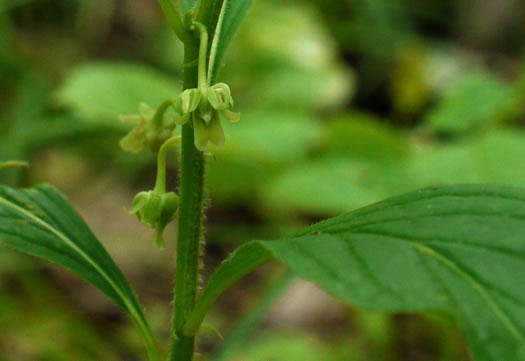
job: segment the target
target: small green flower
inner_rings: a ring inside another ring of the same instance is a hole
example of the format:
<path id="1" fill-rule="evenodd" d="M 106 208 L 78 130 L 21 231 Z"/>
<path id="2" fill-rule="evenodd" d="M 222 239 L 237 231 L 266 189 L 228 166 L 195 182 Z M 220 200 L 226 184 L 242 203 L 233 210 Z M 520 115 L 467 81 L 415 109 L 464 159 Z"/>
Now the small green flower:
<path id="1" fill-rule="evenodd" d="M 123 150 L 133 153 L 140 153 L 147 147 L 156 152 L 164 142 L 172 136 L 175 126 L 175 117 L 168 115 L 164 115 L 171 102 L 169 101 L 164 103 L 156 110 L 144 103 L 139 104 L 139 114 L 131 115 L 126 115 L 120 116 L 121 121 L 130 122 L 138 125 L 120 141 L 120 145 Z"/>
<path id="2" fill-rule="evenodd" d="M 178 114 L 175 122 L 179 125 L 183 125 L 192 119 L 192 124 L 194 128 L 195 145 L 199 150 L 204 151 L 210 143 L 219 148 L 223 147 L 225 143 L 225 137 L 220 117 L 221 115 L 230 120 L 236 122 L 240 120 L 240 114 L 232 111 L 234 104 L 230 89 L 228 85 L 224 83 L 219 83 L 212 86 L 185 90 L 174 103 L 174 107 Z"/>
<path id="3" fill-rule="evenodd" d="M 201 92 L 196 88 L 184 90 L 180 96 L 176 100 L 173 105 L 175 109 L 178 114 L 175 119 L 176 125 L 183 125 L 191 120 L 191 114 L 196 110 L 199 105 L 201 101 Z"/>
<path id="4" fill-rule="evenodd" d="M 142 224 L 155 229 L 155 235 L 156 243 L 159 248 L 164 248 L 163 231 L 168 224 L 176 218 L 178 212 L 179 202 L 179 198 L 174 192 L 162 193 L 154 191 L 138 192 L 133 201 L 133 208 L 127 213 L 131 214 L 135 214 Z"/>

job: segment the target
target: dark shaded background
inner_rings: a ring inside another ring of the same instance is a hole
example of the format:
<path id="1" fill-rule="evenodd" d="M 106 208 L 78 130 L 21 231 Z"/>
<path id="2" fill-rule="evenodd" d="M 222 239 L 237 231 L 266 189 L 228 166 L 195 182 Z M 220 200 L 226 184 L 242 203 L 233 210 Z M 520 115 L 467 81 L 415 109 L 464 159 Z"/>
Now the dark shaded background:
<path id="1" fill-rule="evenodd" d="M 227 144 L 209 164 L 208 181 L 210 196 L 205 279 L 234 247 L 250 239 L 273 239 L 314 222 L 414 188 L 441 183 L 477 183 L 525 184 L 525 136 L 523 132 L 525 85 L 525 2 L 518 0 L 339 0 L 281 1 L 259 0 L 232 45 L 219 79 L 229 82 L 243 120 L 237 125 L 226 124 Z M 136 156 L 121 152 L 117 142 L 131 127 L 118 121 L 117 115 L 135 113 L 141 100 L 154 106 L 180 91 L 182 49 L 166 25 L 154 0 L 5 0 L 0 2 L 0 160 L 16 159 L 29 160 L 30 170 L 0 170 L 0 182 L 19 187 L 43 182 L 55 184 L 73 203 L 135 285 L 158 337 L 167 344 L 176 230 L 172 225 L 167 231 L 168 249 L 159 252 L 154 246 L 152 231 L 124 212 L 136 192 L 152 188 L 155 174 L 154 154 L 146 153 Z M 274 263 L 250 275 L 220 299 L 207 321 L 223 333 L 224 341 L 208 329 L 201 332 L 199 360 L 224 361 L 469 361 L 460 332 L 438 315 L 390 315 L 346 307 L 303 280 L 282 281 L 286 271 Z M 53 266 L 0 248 L 0 361 L 144 360 L 141 343 L 124 314 L 100 293 L 68 273 Z M 177 188 L 176 156 L 171 157 L 170 188 Z"/>

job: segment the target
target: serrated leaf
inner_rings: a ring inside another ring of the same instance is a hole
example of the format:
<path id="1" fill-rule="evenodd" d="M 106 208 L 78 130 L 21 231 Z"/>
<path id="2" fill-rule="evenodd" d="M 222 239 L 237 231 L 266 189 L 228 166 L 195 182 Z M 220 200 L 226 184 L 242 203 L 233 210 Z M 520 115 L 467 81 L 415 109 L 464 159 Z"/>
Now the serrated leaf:
<path id="1" fill-rule="evenodd" d="M 252 5 L 254 0 L 224 0 L 223 5 L 218 20 L 212 44 L 209 63 L 209 79 L 212 85 L 215 81 L 224 56 L 228 46 L 239 27 L 243 21 Z"/>
<path id="2" fill-rule="evenodd" d="M 525 223 L 525 189 L 490 185 L 461 185 L 429 188 L 386 200 L 371 206 L 317 224 L 291 238 L 278 241 L 253 241 L 237 249 L 212 277 L 186 327 L 188 333 L 198 326 L 199 320 L 216 297 L 236 280 L 260 265 L 274 258 L 285 264 L 301 277 L 315 282 L 334 296 L 348 303 L 377 310 L 400 311 L 434 311 L 450 314 L 463 329 L 471 350 L 477 361 L 523 361 L 525 341 L 525 241 L 523 234 Z"/>
<path id="3" fill-rule="evenodd" d="M 64 267 L 92 284 L 103 292 L 127 313 L 140 332 L 147 349 L 150 360 L 158 361 L 156 350 L 152 334 L 141 307 L 131 287 L 115 263 L 99 241 L 63 196 L 53 187 L 46 185 L 40 185 L 34 188 L 23 190 L 18 190 L 5 186 L 0 186 L 0 240 L 17 250 L 33 256 L 39 257 Z"/>
<path id="4" fill-rule="evenodd" d="M 180 87 L 166 75 L 146 66 L 134 64 L 102 63 L 87 63 L 73 69 L 56 93 L 56 99 L 60 104 L 70 108 L 77 115 L 83 119 L 92 120 L 108 120 L 117 123 L 116 117 L 121 114 L 136 114 L 139 104 L 143 102 L 155 107 L 167 99 L 175 97 Z"/>

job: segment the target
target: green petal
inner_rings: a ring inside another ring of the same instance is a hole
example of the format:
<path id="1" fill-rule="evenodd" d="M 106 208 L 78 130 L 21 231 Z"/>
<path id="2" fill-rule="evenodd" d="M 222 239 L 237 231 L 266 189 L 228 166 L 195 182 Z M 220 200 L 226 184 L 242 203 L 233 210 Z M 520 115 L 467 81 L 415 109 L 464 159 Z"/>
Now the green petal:
<path id="1" fill-rule="evenodd" d="M 218 93 L 221 96 L 226 107 L 226 109 L 232 109 L 234 105 L 233 96 L 232 98 L 230 87 L 225 83 L 218 83 L 213 86 L 213 87 Z"/>
<path id="2" fill-rule="evenodd" d="M 145 148 L 146 144 L 146 134 L 145 123 L 143 122 L 121 139 L 119 143 L 120 147 L 125 151 L 133 153 L 138 153 L 142 152 Z"/>
<path id="3" fill-rule="evenodd" d="M 195 144 L 196 148 L 200 150 L 200 151 L 204 151 L 209 141 L 209 137 L 208 130 L 202 119 L 194 113 L 193 117 L 194 133 Z"/>
<path id="4" fill-rule="evenodd" d="M 146 120 L 152 119 L 155 113 L 155 109 L 154 109 L 146 103 L 140 103 L 139 106 L 139 112 L 142 117 Z"/>
<path id="5" fill-rule="evenodd" d="M 225 137 L 223 129 L 220 118 L 216 112 L 212 120 L 208 129 L 209 138 L 210 142 L 218 148 L 222 148 L 224 146 L 225 142 Z"/>
<path id="6" fill-rule="evenodd" d="M 240 113 L 238 112 L 234 112 L 227 110 L 226 110 L 221 113 L 227 118 L 227 119 L 233 122 L 239 122 L 240 120 Z"/>
<path id="7" fill-rule="evenodd" d="M 186 89 L 181 95 L 181 101 L 182 113 L 184 114 L 191 113 L 195 111 L 199 105 L 201 101 L 201 95 L 199 90 L 197 89 Z"/>
<path id="8" fill-rule="evenodd" d="M 148 200 L 146 195 L 142 194 L 145 192 L 140 192 L 142 193 L 137 194 L 134 199 L 133 202 L 133 208 L 130 210 L 125 212 L 131 215 L 138 215 L 138 213 Z"/>
<path id="9" fill-rule="evenodd" d="M 227 103 L 224 100 L 221 94 L 220 94 L 214 89 L 210 87 L 208 90 L 207 94 L 207 98 L 210 104 L 214 109 L 219 110 L 226 110 L 228 107 Z"/>

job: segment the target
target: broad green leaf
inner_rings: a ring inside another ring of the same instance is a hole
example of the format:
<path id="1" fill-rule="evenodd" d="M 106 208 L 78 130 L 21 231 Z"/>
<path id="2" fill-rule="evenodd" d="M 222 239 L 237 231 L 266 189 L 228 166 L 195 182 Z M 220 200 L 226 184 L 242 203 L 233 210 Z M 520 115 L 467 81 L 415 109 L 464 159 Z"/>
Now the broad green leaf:
<path id="1" fill-rule="evenodd" d="M 247 120 L 232 124 L 228 122 L 223 122 L 227 139 L 225 147 L 216 151 L 216 160 L 209 162 L 208 175 L 210 189 L 214 199 L 220 201 L 234 198 L 240 200 L 256 196 L 262 187 L 275 172 L 289 164 L 305 158 L 312 147 L 317 142 L 322 129 L 315 119 L 301 112 L 277 111 L 254 111 L 241 114 Z"/>
<path id="2" fill-rule="evenodd" d="M 110 120 L 116 123 L 116 117 L 120 114 L 133 114 L 137 113 L 139 103 L 144 102 L 155 107 L 168 98 L 173 98 L 177 95 L 180 88 L 175 81 L 168 76 L 145 66 L 133 64 L 105 63 L 88 63 L 73 69 L 56 93 L 57 100 L 60 104 L 70 108 L 82 119 L 95 120 Z"/>
<path id="3" fill-rule="evenodd" d="M 354 80 L 353 73 L 343 67 L 337 65 L 312 71 L 311 69 L 299 70 L 294 70 L 283 68 L 275 69 L 260 81 L 259 88 L 260 93 L 257 100 L 260 105 L 269 107 L 276 106 L 294 106 L 300 109 L 314 108 L 312 109 L 336 108 L 342 106 L 352 97 L 354 90 Z"/>
<path id="4" fill-rule="evenodd" d="M 427 119 L 430 126 L 434 129 L 447 132 L 456 131 L 467 131 L 474 128 L 483 128 L 492 125 L 505 119 L 513 110 L 518 104 L 516 95 L 513 88 L 504 82 L 489 73 L 477 72 L 472 72 L 460 80 L 445 94 L 443 98 L 437 106 L 429 112 Z"/>
<path id="5" fill-rule="evenodd" d="M 329 123 L 325 128 L 326 138 L 325 143 L 329 151 L 338 154 L 347 154 L 355 157 L 377 161 L 388 161 L 395 160 L 407 157 L 411 149 L 411 145 L 408 138 L 388 125 L 383 121 L 375 117 L 371 114 L 355 112 L 343 115 L 338 117 Z"/>
<path id="6" fill-rule="evenodd" d="M 260 107 L 272 108 L 279 107 L 295 107 L 299 109 L 323 109 L 342 106 L 348 102 L 353 92 L 355 85 L 353 73 L 340 62 L 337 48 L 330 34 L 323 28 L 322 23 L 311 7 L 298 4 L 290 4 L 257 2 L 246 23 L 228 52 L 228 66 L 224 68 L 224 78 L 230 79 L 236 103 L 250 102 Z"/>
<path id="7" fill-rule="evenodd" d="M 460 185 L 429 188 L 399 196 L 317 224 L 290 238 L 278 241 L 253 241 L 237 249 L 210 280 L 186 326 L 186 332 L 193 333 L 207 310 L 216 298 L 236 280 L 260 265 L 273 258 L 285 264 L 299 276 L 315 282 L 334 296 L 348 303 L 376 310 L 399 311 L 431 311 L 447 314 L 457 321 L 464 332 L 476 361 L 523 361 L 525 347 L 525 272 L 525 241 L 523 234 L 525 223 L 525 189 L 490 185 Z"/>
<path id="8" fill-rule="evenodd" d="M 313 144 L 317 141 L 322 130 L 316 119 L 304 112 L 295 112 L 282 110 L 276 111 L 252 111 L 241 114 L 247 119 L 238 123 L 224 122 L 225 133 L 227 134 L 227 141 L 223 149 L 217 151 L 217 156 L 223 158 L 248 160 L 253 163 L 261 162 L 276 163 L 290 162 L 305 157 Z"/>
<path id="9" fill-rule="evenodd" d="M 5 186 L 0 186 L 0 240 L 17 250 L 33 256 L 40 257 L 64 267 L 92 284 L 103 292 L 125 311 L 139 330 L 147 349 L 150 360 L 159 361 L 151 331 L 138 301 L 131 287 L 117 266 L 113 261 L 102 245 L 64 197 L 53 187 L 45 185 L 40 185 L 26 190 L 18 190 Z"/>
<path id="10" fill-rule="evenodd" d="M 338 214 L 350 209 L 354 209 L 380 200 L 390 195 L 396 194 L 395 190 L 401 186 L 404 180 L 403 173 L 399 172 L 400 162 L 379 163 L 346 156 L 335 156 L 333 157 L 326 157 L 289 167 L 262 185 L 262 196 L 269 209 L 280 210 L 287 212 L 294 211 L 304 213 L 329 216 Z"/>
<path id="11" fill-rule="evenodd" d="M 210 55 L 209 68 L 209 75 L 210 83 L 214 83 L 221 65 L 224 56 L 228 46 L 239 27 L 243 21 L 252 5 L 254 0 L 224 0 L 215 31 Z"/>
<path id="12" fill-rule="evenodd" d="M 445 183 L 493 183 L 519 186 L 525 184 L 525 174 L 517 164 L 521 163 L 525 156 L 525 134 L 517 129 L 508 128 L 490 132 L 479 137 L 463 143 L 443 145 L 429 148 L 414 156 L 406 170 L 405 178 L 410 181 L 412 188 Z"/>

